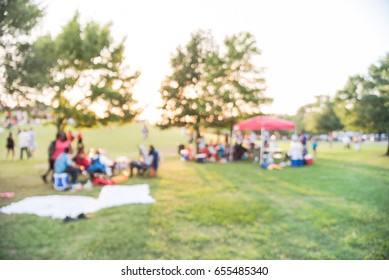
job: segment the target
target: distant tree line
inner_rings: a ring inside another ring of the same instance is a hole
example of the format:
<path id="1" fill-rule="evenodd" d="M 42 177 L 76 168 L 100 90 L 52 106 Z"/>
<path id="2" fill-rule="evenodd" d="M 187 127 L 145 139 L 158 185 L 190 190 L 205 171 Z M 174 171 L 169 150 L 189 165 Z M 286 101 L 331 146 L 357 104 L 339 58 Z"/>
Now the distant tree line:
<path id="1" fill-rule="evenodd" d="M 376 64 L 372 64 L 365 75 L 360 74 L 350 77 L 344 87 L 336 92 L 335 96 L 326 95 L 316 96 L 316 101 L 312 103 L 300 107 L 295 116 L 289 116 L 289 118 L 296 122 L 299 128 L 313 134 L 319 134 L 328 133 L 342 129 L 358 131 L 366 133 L 386 133 L 389 137 L 389 53 L 381 59 Z M 389 143 L 386 155 L 389 155 Z"/>

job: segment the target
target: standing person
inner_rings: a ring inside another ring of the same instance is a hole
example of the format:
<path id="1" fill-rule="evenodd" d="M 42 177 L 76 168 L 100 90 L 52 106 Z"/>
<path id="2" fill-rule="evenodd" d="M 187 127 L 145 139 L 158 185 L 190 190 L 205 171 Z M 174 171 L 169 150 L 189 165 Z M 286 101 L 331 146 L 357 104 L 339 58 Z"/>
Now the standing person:
<path id="1" fill-rule="evenodd" d="M 318 138 L 314 137 L 312 139 L 312 148 L 314 156 L 314 158 L 316 158 L 317 148 L 318 142 L 317 144 L 317 139 Z"/>
<path id="2" fill-rule="evenodd" d="M 49 147 L 49 168 L 45 174 L 41 176 L 42 180 L 46 183 L 47 183 L 47 176 L 51 170 L 52 171 L 55 172 L 55 162 L 59 156 L 60 154 L 64 153 L 67 148 L 71 151 L 72 151 L 71 143 L 67 138 L 65 132 L 61 131 L 61 132 L 57 133 L 56 140 L 51 143 Z"/>
<path id="3" fill-rule="evenodd" d="M 191 129 L 188 133 L 188 143 L 191 144 L 193 143 L 194 139 L 194 134 L 192 130 Z"/>
<path id="4" fill-rule="evenodd" d="M 71 152 L 71 141 L 69 140 L 68 139 L 66 135 L 63 131 L 62 131 L 58 133 L 58 137 L 55 143 L 55 149 L 52 157 L 54 161 L 55 160 L 56 160 L 60 154 L 64 152 L 66 148 L 69 148 Z"/>
<path id="5" fill-rule="evenodd" d="M 361 149 L 361 138 L 359 134 L 355 134 L 353 137 L 353 139 L 355 151 L 359 152 Z"/>
<path id="6" fill-rule="evenodd" d="M 79 131 L 77 135 L 77 139 L 78 143 L 83 143 L 83 136 L 81 132 Z"/>
<path id="7" fill-rule="evenodd" d="M 300 135 L 300 141 L 304 148 L 306 148 L 307 137 L 306 136 L 303 130 L 302 132 L 301 130 Z"/>
<path id="8" fill-rule="evenodd" d="M 18 142 L 20 150 L 20 161 L 21 159 L 22 161 L 24 152 L 26 152 L 28 159 L 29 157 L 28 145 L 29 143 L 29 134 L 26 130 L 22 130 L 18 135 Z"/>
<path id="9" fill-rule="evenodd" d="M 243 143 L 243 136 L 241 131 L 239 129 L 236 133 L 236 143 L 241 144 Z"/>
<path id="10" fill-rule="evenodd" d="M 344 148 L 350 149 L 351 141 L 350 136 L 349 136 L 346 134 L 345 134 L 342 140 L 343 142 Z"/>
<path id="11" fill-rule="evenodd" d="M 35 152 L 36 146 L 36 140 L 35 133 L 33 129 L 34 128 L 30 128 L 30 130 L 28 132 L 29 137 L 28 144 L 28 148 L 29 156 L 32 157 L 34 150 Z"/>
<path id="12" fill-rule="evenodd" d="M 13 161 L 14 157 L 14 150 L 15 142 L 12 135 L 12 132 L 10 132 L 8 137 L 7 138 L 7 145 L 6 143 L 7 153 L 6 158 L 8 159 L 9 154 L 11 151 L 12 156 L 11 158 Z"/>
<path id="13" fill-rule="evenodd" d="M 264 143 L 263 141 L 265 149 L 268 148 L 269 143 L 270 135 L 269 131 L 265 130 L 264 132 L 263 139 Z M 262 135 L 261 136 L 262 138 Z"/>
<path id="14" fill-rule="evenodd" d="M 56 139 L 51 142 L 48 149 L 48 161 L 49 165 L 48 169 L 45 174 L 41 175 L 42 180 L 46 183 L 47 183 L 47 177 L 50 172 L 54 173 L 54 164 L 55 160 L 53 158 L 54 153 L 56 144 L 56 142 L 59 138 L 59 133 L 57 133 L 56 138 Z"/>
<path id="15" fill-rule="evenodd" d="M 78 131 L 77 138 L 77 152 L 78 154 L 80 150 L 83 149 L 84 149 L 83 136 L 80 131 L 79 133 Z"/>
<path id="16" fill-rule="evenodd" d="M 144 126 L 142 128 L 142 133 L 145 140 L 148 136 L 148 129 L 145 123 Z"/>
<path id="17" fill-rule="evenodd" d="M 67 139 L 71 142 L 73 142 L 74 138 L 74 136 L 71 130 L 69 130 L 67 134 Z"/>
<path id="18" fill-rule="evenodd" d="M 249 151 L 252 155 L 254 154 L 255 146 L 256 141 L 257 137 L 256 133 L 253 131 L 252 130 L 249 136 Z"/>
<path id="19" fill-rule="evenodd" d="M 334 140 L 334 138 L 332 134 L 332 133 L 328 135 L 329 148 L 330 147 L 332 147 L 332 144 Z"/>
<path id="20" fill-rule="evenodd" d="M 199 150 L 204 149 L 206 145 L 206 142 L 203 136 L 200 135 L 198 139 L 197 138 L 197 142 Z"/>

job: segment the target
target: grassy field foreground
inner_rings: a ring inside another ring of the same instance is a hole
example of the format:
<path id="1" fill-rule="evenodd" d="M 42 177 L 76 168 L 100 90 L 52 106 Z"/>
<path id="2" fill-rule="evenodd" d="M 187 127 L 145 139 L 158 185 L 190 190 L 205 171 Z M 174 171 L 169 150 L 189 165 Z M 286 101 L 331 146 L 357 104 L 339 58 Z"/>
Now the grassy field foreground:
<path id="1" fill-rule="evenodd" d="M 385 143 L 364 144 L 361 152 L 346 150 L 336 143 L 331 149 L 327 143 L 319 143 L 318 159 L 313 166 L 298 168 L 286 168 L 281 171 L 267 171 L 250 162 L 241 162 L 222 164 L 212 163 L 202 164 L 181 162 L 176 155 L 177 145 L 187 140 L 178 130 L 160 131 L 152 127 L 150 137 L 144 142 L 141 137 L 140 124 L 109 129 L 83 130 L 87 147 L 104 147 L 112 157 L 123 155 L 136 158 L 138 145 L 143 142 L 147 145 L 153 143 L 159 149 L 163 159 L 158 177 L 153 179 L 136 177 L 129 180 L 126 184 L 146 183 L 150 185 L 152 196 L 157 200 L 156 204 L 119 206 L 89 214 L 89 219 L 71 223 L 29 215 L 10 215 L 0 214 L 0 259 L 245 259 L 389 259 L 389 158 L 381 156 L 385 150 Z M 43 184 L 39 176 L 46 167 L 46 148 L 54 133 L 54 129 L 49 127 L 36 127 L 38 149 L 33 160 L 4 160 L 4 148 L 0 148 L 0 192 L 16 192 L 15 198 L 0 198 L 0 207 L 28 196 L 58 194 L 50 186 Z M 101 188 L 95 187 L 92 192 L 83 191 L 66 195 L 85 195 L 97 197 Z M 1 133 L 0 138 L 5 147 L 6 133 Z"/>

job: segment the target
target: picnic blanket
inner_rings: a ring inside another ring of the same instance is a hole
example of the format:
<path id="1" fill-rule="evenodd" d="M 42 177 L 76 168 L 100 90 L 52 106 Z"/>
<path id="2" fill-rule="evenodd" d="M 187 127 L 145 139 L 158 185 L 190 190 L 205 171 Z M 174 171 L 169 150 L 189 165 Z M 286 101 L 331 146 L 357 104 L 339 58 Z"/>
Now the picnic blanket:
<path id="1" fill-rule="evenodd" d="M 98 198 L 97 199 L 87 196 L 61 195 L 55 195 L 28 197 L 20 201 L 16 202 L 4 207 L 0 208 L 0 213 L 11 214 L 33 214 L 44 217 L 51 217 L 54 219 L 63 219 L 66 217 L 70 217 L 74 218 L 83 213 L 90 213 L 95 212 L 101 209 L 122 205 L 138 203 L 142 204 L 155 202 L 154 198 L 150 196 L 149 186 L 146 184 L 138 184 L 140 185 L 124 186 L 104 186 L 101 190 Z"/>

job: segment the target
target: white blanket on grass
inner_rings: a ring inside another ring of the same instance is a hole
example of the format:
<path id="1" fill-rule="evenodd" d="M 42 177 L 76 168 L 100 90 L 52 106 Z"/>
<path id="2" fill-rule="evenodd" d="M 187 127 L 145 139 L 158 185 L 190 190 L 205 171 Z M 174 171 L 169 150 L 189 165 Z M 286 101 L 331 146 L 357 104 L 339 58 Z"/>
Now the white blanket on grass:
<path id="1" fill-rule="evenodd" d="M 104 186 L 101 190 L 98 199 L 86 196 L 60 195 L 38 196 L 26 198 L 18 202 L 13 203 L 7 206 L 0 208 L 0 213 L 11 214 L 33 214 L 44 217 L 51 217 L 54 219 L 63 219 L 68 216 L 74 218 L 83 213 L 90 213 L 95 212 L 101 209 L 128 204 L 140 203 L 142 204 L 155 202 L 154 198 L 150 196 L 149 186 L 146 184 L 139 184 L 141 185 L 125 186 Z"/>

